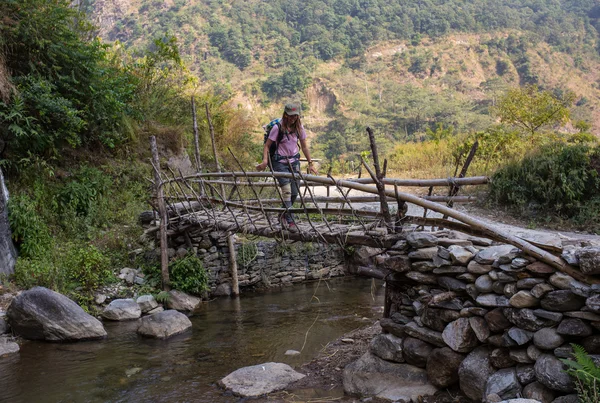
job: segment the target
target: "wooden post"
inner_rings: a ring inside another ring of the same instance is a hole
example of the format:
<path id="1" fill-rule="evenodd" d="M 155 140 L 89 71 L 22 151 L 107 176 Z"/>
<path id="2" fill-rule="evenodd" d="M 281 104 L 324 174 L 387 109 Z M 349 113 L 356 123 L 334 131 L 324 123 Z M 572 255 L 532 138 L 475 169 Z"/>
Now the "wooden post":
<path id="1" fill-rule="evenodd" d="M 168 266 L 167 239 L 167 223 L 168 219 L 165 206 L 164 193 L 162 182 L 159 171 L 160 165 L 157 145 L 155 136 L 150 136 L 150 141 L 152 156 L 152 162 L 154 169 L 155 190 L 160 219 L 160 239 L 161 261 L 161 267 L 162 289 L 167 292 L 170 288 L 170 284 Z"/>
<path id="2" fill-rule="evenodd" d="M 388 228 L 392 228 L 392 220 L 390 214 L 386 196 L 385 195 L 385 186 L 382 181 L 384 176 L 380 167 L 377 147 L 372 129 L 368 126 L 366 129 L 369 136 L 369 139 L 372 152 L 374 165 L 375 169 L 375 178 L 376 186 L 378 190 L 380 198 L 380 206 L 381 212 Z"/>
<path id="3" fill-rule="evenodd" d="M 460 178 L 464 178 L 478 148 L 478 140 L 476 140 L 473 145 L 470 151 L 458 177 Z M 453 184 L 450 188 L 448 195 L 451 199 L 447 202 L 447 206 L 451 208 L 453 207 L 453 202 L 452 197 L 457 195 L 460 188 L 457 184 Z M 447 219 L 449 217 L 444 214 L 443 219 Z"/>
<path id="4" fill-rule="evenodd" d="M 194 143 L 195 149 L 195 156 L 196 170 L 198 173 L 202 171 L 202 166 L 200 157 L 199 144 L 199 136 L 196 111 L 195 102 L 194 96 L 191 96 L 191 101 L 193 120 Z"/>
<path id="5" fill-rule="evenodd" d="M 230 270 L 232 279 L 232 294 L 235 296 L 239 295 L 239 286 L 236 253 L 233 241 L 233 236 L 231 232 L 227 232 L 227 241 L 229 253 Z M 221 168 L 219 163 L 215 140 L 214 129 L 209 109 L 208 103 L 205 103 L 206 114 L 211 136 L 211 140 L 217 171 L 221 173 Z M 225 192 L 224 185 L 221 183 L 221 193 L 225 198 Z M 223 200 L 224 204 L 227 201 Z"/>

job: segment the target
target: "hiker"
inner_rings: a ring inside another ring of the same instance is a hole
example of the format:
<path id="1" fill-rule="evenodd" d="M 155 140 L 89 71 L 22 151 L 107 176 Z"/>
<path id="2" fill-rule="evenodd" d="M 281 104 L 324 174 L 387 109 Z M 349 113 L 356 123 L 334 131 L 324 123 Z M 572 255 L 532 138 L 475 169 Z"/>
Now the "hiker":
<path id="1" fill-rule="evenodd" d="M 285 105 L 283 116 L 279 123 L 273 124 L 263 148 L 263 161 L 255 167 L 259 171 L 265 170 L 269 163 L 269 156 L 271 160 L 273 171 L 280 172 L 291 173 L 290 165 L 295 173 L 300 171 L 300 160 L 299 147 L 308 161 L 310 172 L 316 175 L 318 172 L 311 159 L 309 150 L 306 141 L 306 134 L 301 122 L 300 115 L 301 110 L 300 105 L 294 103 L 290 103 Z M 299 191 L 293 178 L 277 178 L 282 194 L 284 202 L 284 207 L 291 208 L 298 195 Z M 280 221 L 283 228 L 293 232 L 298 232 L 292 213 L 285 213 L 280 216 Z M 270 156 L 270 147 L 275 142 L 275 150 L 274 154 Z"/>

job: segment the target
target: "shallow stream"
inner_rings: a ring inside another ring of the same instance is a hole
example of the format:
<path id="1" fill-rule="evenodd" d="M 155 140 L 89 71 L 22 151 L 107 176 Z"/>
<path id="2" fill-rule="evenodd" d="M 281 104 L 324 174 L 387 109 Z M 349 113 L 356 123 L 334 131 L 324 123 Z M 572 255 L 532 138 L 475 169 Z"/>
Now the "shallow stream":
<path id="1" fill-rule="evenodd" d="M 313 358 L 328 343 L 350 331 L 367 325 L 375 318 L 381 317 L 384 291 L 381 283 L 366 279 L 349 277 L 293 286 L 266 292 L 246 294 L 238 299 L 224 298 L 205 303 L 191 318 L 193 326 L 192 331 L 165 341 L 143 339 L 136 334 L 137 322 L 104 323 L 109 337 L 101 341 L 62 344 L 26 341 L 22 344 L 20 353 L 0 359 L 0 402 L 237 402 L 241 400 L 225 393 L 214 383 L 237 368 L 267 362 L 282 362 L 297 367 Z M 286 356 L 285 352 L 290 349 L 302 352 L 296 356 Z"/>

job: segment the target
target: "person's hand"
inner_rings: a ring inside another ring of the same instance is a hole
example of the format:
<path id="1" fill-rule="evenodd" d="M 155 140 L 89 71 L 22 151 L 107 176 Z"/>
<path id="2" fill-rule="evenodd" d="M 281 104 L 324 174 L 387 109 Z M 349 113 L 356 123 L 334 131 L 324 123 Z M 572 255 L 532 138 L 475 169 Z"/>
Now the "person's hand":
<path id="1" fill-rule="evenodd" d="M 312 163 L 310 164 L 309 165 L 309 171 L 315 175 L 318 175 L 318 169 L 316 165 L 317 164 Z"/>
<path id="2" fill-rule="evenodd" d="M 266 163 L 268 162 L 263 162 L 261 163 L 256 165 L 256 169 L 260 172 L 260 171 L 264 171 L 266 168 L 268 164 Z"/>

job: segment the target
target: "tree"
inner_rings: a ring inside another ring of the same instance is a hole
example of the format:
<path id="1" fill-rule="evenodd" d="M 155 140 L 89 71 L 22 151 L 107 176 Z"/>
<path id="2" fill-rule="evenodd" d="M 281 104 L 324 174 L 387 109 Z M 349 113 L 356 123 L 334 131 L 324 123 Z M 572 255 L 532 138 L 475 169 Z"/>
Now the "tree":
<path id="1" fill-rule="evenodd" d="M 492 110 L 494 114 L 500 118 L 501 122 L 510 124 L 518 127 L 533 137 L 538 130 L 545 126 L 563 123 L 568 120 L 570 115 L 569 108 L 573 102 L 575 97 L 573 93 L 569 92 L 565 93 L 562 98 L 558 98 L 548 91 L 540 90 L 537 85 L 527 85 L 527 86 L 510 89 L 499 101 L 497 106 Z"/>

